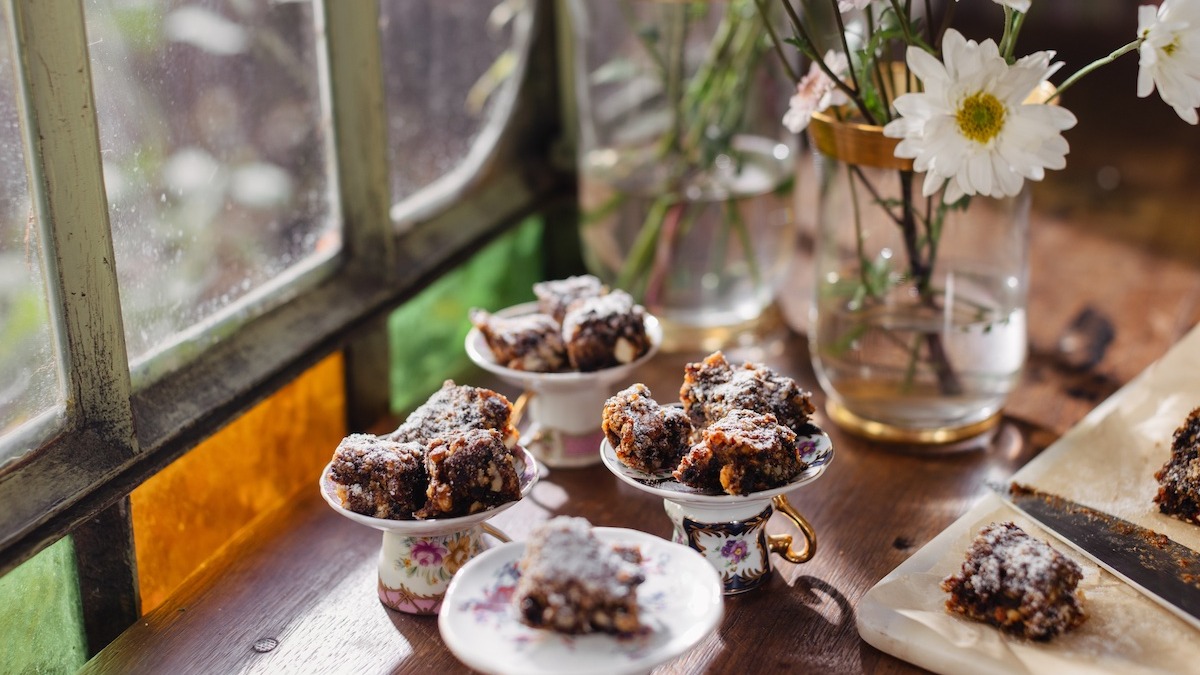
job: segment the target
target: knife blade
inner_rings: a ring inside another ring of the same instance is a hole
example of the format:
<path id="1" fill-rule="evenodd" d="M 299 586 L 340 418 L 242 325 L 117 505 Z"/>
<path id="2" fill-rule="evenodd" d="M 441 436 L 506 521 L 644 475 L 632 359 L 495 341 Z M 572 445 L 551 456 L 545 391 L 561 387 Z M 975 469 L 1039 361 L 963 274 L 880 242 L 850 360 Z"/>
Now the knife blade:
<path id="1" fill-rule="evenodd" d="M 1096 563 L 1196 628 L 1200 630 L 1200 554 L 1159 533 L 1131 522 L 1064 498 L 1013 482 L 1008 486 L 992 486 L 1004 501 L 1045 528 Z"/>

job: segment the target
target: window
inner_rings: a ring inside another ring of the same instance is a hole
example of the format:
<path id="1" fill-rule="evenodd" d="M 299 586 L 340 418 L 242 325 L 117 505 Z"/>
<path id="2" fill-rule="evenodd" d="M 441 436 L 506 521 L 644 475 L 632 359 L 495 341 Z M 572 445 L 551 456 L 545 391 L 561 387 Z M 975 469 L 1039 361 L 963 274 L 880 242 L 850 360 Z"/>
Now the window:
<path id="1" fill-rule="evenodd" d="M 152 370 L 147 360 L 174 347 L 177 360 L 212 342 L 221 322 L 258 313 L 280 300 L 277 290 L 339 251 L 340 227 L 333 215 L 329 127 L 320 85 L 312 3 L 244 3 L 219 0 L 173 0 L 166 2 L 91 0 L 84 6 L 104 176 L 128 355 L 137 376 Z"/>
<path id="2" fill-rule="evenodd" d="M 32 444 L 32 436 L 55 420 L 45 418 L 46 413 L 60 406 L 62 397 L 55 357 L 52 346 L 45 284 L 42 278 L 42 244 L 32 214 L 25 168 L 26 164 L 19 126 L 17 88 L 11 76 L 15 68 L 7 18 L 0 13 L 0 183 L 0 346 L 0 434 L 16 435 L 19 427 L 26 430 L 19 441 L 0 446 L 0 465 L 23 454 Z M 40 426 L 34 421 L 43 417 Z"/>
<path id="3" fill-rule="evenodd" d="M 488 241 L 570 188 L 570 178 L 551 165 L 549 148 L 559 129 L 552 2 L 508 0 L 496 3 L 382 2 L 191 0 L 13 0 L 8 4 L 17 86 L 0 82 L 0 140 L 4 140 L 0 185 L 5 194 L 0 255 L 26 254 L 14 244 L 33 231 L 50 266 L 22 265 L 18 280 L 0 278 L 0 302 L 22 291 L 37 296 L 36 344 L 58 346 L 35 358 L 0 357 L 0 369 L 17 362 L 50 378 L 23 416 L 50 410 L 52 434 L 24 435 L 0 420 L 0 451 L 23 459 L 0 468 L 0 572 L 6 572 L 67 534 L 89 527 L 140 484 L 263 399 L 336 351 L 345 354 L 346 401 L 355 411 L 388 409 L 386 316 Z M 428 72 L 398 64 L 412 48 L 466 64 Z M 440 133 L 390 137 L 407 116 Z M 115 542 L 129 541 L 128 521 L 104 518 Z M 29 155 L 29 173 L 12 169 L 11 151 Z M 9 140 L 13 117 L 20 120 L 21 137 Z M 54 417 L 56 400 L 71 402 Z M 399 39 L 413 31 L 426 40 Z"/>

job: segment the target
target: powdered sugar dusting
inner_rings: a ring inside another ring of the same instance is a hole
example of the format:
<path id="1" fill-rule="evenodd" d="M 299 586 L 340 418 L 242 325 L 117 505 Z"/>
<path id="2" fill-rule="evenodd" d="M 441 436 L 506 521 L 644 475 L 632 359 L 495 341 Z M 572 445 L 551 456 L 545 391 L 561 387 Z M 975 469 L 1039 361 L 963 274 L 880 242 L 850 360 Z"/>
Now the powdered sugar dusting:
<path id="1" fill-rule="evenodd" d="M 615 548 L 600 541 L 591 530 L 590 524 L 585 519 L 559 516 L 538 527 L 531 536 L 520 564 L 522 574 L 513 596 L 514 605 L 522 621 L 531 626 L 549 628 L 567 634 L 599 632 L 629 634 L 641 629 L 636 588 L 646 579 L 640 568 L 641 553 L 635 548 Z"/>
<path id="2" fill-rule="evenodd" d="M 1012 522 L 991 523 L 982 529 L 969 548 L 960 572 L 943 580 L 942 588 L 952 594 L 946 605 L 949 610 L 997 626 L 1007 632 L 1038 640 L 1045 640 L 1070 629 L 1082 622 L 1086 616 L 1083 610 L 1081 596 L 1075 591 L 1083 573 L 1078 564 L 1064 556 L 1042 540 L 1031 537 Z"/>
<path id="3" fill-rule="evenodd" d="M 1200 408 L 1195 408 L 1188 416 L 1183 424 L 1174 432 L 1170 458 L 1162 468 L 1154 474 L 1160 487 L 1154 499 L 1161 512 L 1195 523 L 1200 523 Z"/>
<path id="4" fill-rule="evenodd" d="M 526 545 L 526 556 L 522 562 L 523 576 L 537 583 L 562 584 L 572 580 L 582 584 L 588 592 L 610 596 L 621 596 L 627 592 L 631 580 L 641 576 L 639 566 L 626 561 L 617 554 L 612 547 L 602 542 L 592 533 L 590 524 L 585 518 L 560 516 L 547 522 L 534 531 Z"/>
<path id="5" fill-rule="evenodd" d="M 411 413 L 406 420 L 389 438 L 398 441 L 415 441 L 425 443 L 447 435 L 475 429 L 495 429 L 505 437 L 505 444 L 511 447 L 518 436 L 517 430 L 510 425 L 511 405 L 507 398 L 489 389 L 473 387 L 468 385 L 456 386 L 452 380 L 447 380 L 439 391 L 434 393 L 427 401 Z"/>
<path id="6" fill-rule="evenodd" d="M 792 378 L 780 374 L 762 364 L 748 362 L 738 366 L 732 366 L 718 350 L 699 363 L 689 363 L 685 369 L 685 380 L 680 392 L 680 398 L 695 428 L 699 430 L 722 418 L 732 410 L 743 409 L 775 415 L 779 422 L 799 434 L 804 433 L 810 414 L 814 412 L 809 393 L 802 390 Z"/>
<path id="7" fill-rule="evenodd" d="M 603 295 L 608 291 L 598 278 L 592 275 L 569 276 L 565 279 L 539 282 L 533 285 L 534 294 L 538 299 L 540 311 L 553 317 L 561 323 L 570 305 L 581 299 Z"/>

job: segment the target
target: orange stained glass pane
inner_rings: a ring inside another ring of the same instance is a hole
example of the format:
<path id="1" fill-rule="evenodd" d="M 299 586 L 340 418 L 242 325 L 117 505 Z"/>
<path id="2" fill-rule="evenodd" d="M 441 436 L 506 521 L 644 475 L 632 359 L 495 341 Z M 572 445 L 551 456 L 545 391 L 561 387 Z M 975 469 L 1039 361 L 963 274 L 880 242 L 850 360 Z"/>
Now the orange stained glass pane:
<path id="1" fill-rule="evenodd" d="M 143 613 L 155 608 L 189 575 L 238 532 L 258 516 L 285 502 L 301 489 L 313 489 L 320 472 L 345 434 L 344 364 L 341 355 L 335 353 L 138 487 L 131 495 L 135 544 Z"/>

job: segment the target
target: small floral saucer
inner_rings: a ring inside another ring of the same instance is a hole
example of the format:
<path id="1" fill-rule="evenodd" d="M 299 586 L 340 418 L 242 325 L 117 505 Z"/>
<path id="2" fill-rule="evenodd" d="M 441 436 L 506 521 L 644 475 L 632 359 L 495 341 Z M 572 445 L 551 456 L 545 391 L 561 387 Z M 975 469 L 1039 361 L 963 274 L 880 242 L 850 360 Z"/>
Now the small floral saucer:
<path id="1" fill-rule="evenodd" d="M 605 675 L 645 672 L 688 651 L 716 629 L 723 614 L 722 585 L 714 569 L 694 550 L 639 531 L 619 528 L 595 528 L 596 535 L 604 541 L 639 547 L 646 581 L 637 589 L 643 630 L 631 636 L 596 634 L 573 636 L 527 626 L 520 621 L 511 600 L 520 575 L 517 565 L 524 553 L 524 542 L 507 543 L 477 556 L 459 571 L 448 588 L 439 618 L 439 628 L 447 647 L 468 667 L 486 673 Z"/>
<path id="2" fill-rule="evenodd" d="M 669 472 L 659 475 L 648 474 L 628 467 L 618 459 L 613 448 L 606 438 L 602 441 L 600 447 L 600 457 L 606 468 L 620 479 L 638 489 L 674 502 L 712 508 L 744 504 L 748 501 L 769 502 L 771 498 L 791 491 L 808 484 L 820 477 L 832 461 L 834 453 L 830 437 L 814 425 L 810 425 L 809 434 L 797 437 L 797 445 L 807 468 L 798 474 L 787 485 L 742 495 L 706 492 L 679 482 Z"/>
<path id="3" fill-rule="evenodd" d="M 413 536 L 438 535 L 465 530 L 489 519 L 519 502 L 508 502 L 480 512 L 461 517 L 405 520 L 377 518 L 354 512 L 344 507 L 337 496 L 336 487 L 330 476 L 331 463 L 323 469 L 320 480 L 320 492 L 325 501 L 338 513 L 355 522 L 381 531 Z M 522 499 L 528 494 L 538 479 L 538 471 L 536 459 L 522 446 L 518 445 L 513 448 L 517 460 L 516 465 Z"/>

